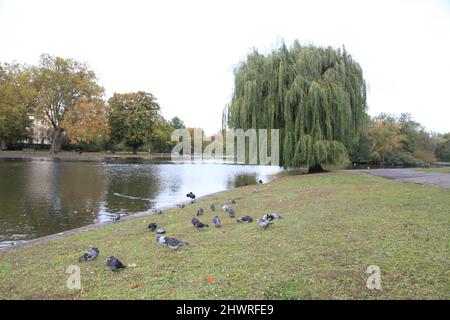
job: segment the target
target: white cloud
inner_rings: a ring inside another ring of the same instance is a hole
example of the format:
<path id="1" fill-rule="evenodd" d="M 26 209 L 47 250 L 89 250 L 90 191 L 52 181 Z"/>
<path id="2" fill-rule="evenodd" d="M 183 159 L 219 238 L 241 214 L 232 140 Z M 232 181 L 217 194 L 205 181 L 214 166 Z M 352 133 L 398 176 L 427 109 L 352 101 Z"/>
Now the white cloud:
<path id="1" fill-rule="evenodd" d="M 370 113 L 388 112 L 393 113 L 409 112 L 430 130 L 450 132 L 450 99 L 448 95 L 450 68 L 450 4 L 445 1 L 238 1 L 100 1 L 0 0 L 0 61 L 16 60 L 36 64 L 41 53 L 72 57 L 89 63 L 98 74 L 102 85 L 107 89 L 107 93 L 143 90 L 151 92 L 158 98 L 166 117 L 179 116 L 190 126 L 204 127 L 210 134 L 220 128 L 222 108 L 230 99 L 233 87 L 233 68 L 252 47 L 267 51 L 283 37 L 289 45 L 296 38 L 302 41 L 310 41 L 317 45 L 345 46 L 361 65 L 370 88 L 368 100 Z"/>

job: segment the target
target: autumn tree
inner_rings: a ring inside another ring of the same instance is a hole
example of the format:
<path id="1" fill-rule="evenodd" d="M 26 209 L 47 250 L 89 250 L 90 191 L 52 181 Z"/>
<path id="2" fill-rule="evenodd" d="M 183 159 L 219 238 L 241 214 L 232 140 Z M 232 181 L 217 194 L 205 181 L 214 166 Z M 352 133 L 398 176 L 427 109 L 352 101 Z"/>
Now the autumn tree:
<path id="1" fill-rule="evenodd" d="M 115 93 L 108 101 L 111 111 L 109 118 L 110 133 L 112 141 L 117 143 L 124 142 L 127 146 L 132 147 L 133 153 L 136 154 L 139 147 L 150 141 L 154 127 L 155 122 L 158 120 L 160 108 L 154 96 L 150 93 L 140 91 L 135 93 L 129 93 L 121 94 Z"/>
<path id="2" fill-rule="evenodd" d="M 98 98 L 88 99 L 84 97 L 77 101 L 72 109 L 68 111 L 64 119 L 61 123 L 71 143 L 89 143 L 101 140 L 107 140 L 109 136 L 108 118 L 109 110 L 104 100 Z"/>
<path id="3" fill-rule="evenodd" d="M 378 161 L 384 162 L 386 153 L 395 150 L 399 150 L 406 138 L 406 136 L 400 132 L 400 127 L 395 118 L 392 116 L 382 113 L 371 120 L 368 127 L 368 139 L 371 147 L 373 160 Z"/>
<path id="4" fill-rule="evenodd" d="M 348 150 L 358 142 L 362 130 L 366 125 L 366 90 L 361 68 L 345 50 L 300 45 L 297 40 L 289 50 L 285 45 L 265 56 L 255 51 L 248 55 L 247 60 L 238 66 L 235 71 L 235 82 L 232 100 L 224 112 L 224 123 L 231 128 L 280 129 L 280 164 L 286 167 L 295 167 L 306 166 L 312 171 L 320 170 L 323 163 L 335 163 L 347 158 Z"/>
<path id="5" fill-rule="evenodd" d="M 48 123 L 53 129 L 53 138 L 50 153 L 58 153 L 61 149 L 62 135 L 65 130 L 64 126 L 71 122 L 66 120 L 66 116 L 72 113 L 72 116 L 76 118 L 75 114 L 79 112 L 73 110 L 78 106 L 84 110 L 92 108 L 94 109 L 99 107 L 98 99 L 101 99 L 104 91 L 102 87 L 97 84 L 97 78 L 94 72 L 85 64 L 69 58 L 66 59 L 45 54 L 41 56 L 39 65 L 34 68 L 33 83 L 38 93 L 37 102 L 36 116 Z"/>
<path id="6" fill-rule="evenodd" d="M 0 64 L 0 150 L 7 150 L 8 144 L 26 139 L 31 136 L 31 128 L 32 120 L 31 116 L 35 103 L 36 94 L 33 88 L 30 84 L 30 73 L 27 67 L 17 64 Z"/>

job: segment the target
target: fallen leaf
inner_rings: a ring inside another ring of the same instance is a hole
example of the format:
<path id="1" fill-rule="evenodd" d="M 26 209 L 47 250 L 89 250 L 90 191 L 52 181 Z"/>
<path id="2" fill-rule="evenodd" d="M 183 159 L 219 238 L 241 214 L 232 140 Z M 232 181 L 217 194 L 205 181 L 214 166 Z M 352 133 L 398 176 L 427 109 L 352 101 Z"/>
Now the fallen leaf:
<path id="1" fill-rule="evenodd" d="M 137 283 L 133 284 L 132 284 L 131 288 L 134 289 L 139 288 L 139 284 L 135 284 Z"/>
<path id="2" fill-rule="evenodd" d="M 207 280 L 208 284 L 211 284 L 215 282 L 216 280 L 214 276 L 212 275 L 208 275 Z"/>

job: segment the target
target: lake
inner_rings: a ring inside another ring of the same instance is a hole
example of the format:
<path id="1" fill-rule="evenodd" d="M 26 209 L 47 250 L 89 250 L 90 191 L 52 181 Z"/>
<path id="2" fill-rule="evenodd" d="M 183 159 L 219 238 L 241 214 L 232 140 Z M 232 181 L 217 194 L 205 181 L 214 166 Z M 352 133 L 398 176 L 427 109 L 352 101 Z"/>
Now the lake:
<path id="1" fill-rule="evenodd" d="M 50 158 L 10 159 L 0 159 L 0 247 L 96 223 L 111 220 L 118 214 L 129 214 L 148 211 L 152 209 L 187 201 L 186 194 L 192 191 L 197 197 L 248 184 L 254 184 L 260 179 L 266 182 L 282 172 L 279 167 L 267 166 L 236 165 L 209 163 L 173 163 L 169 160 L 125 158 L 106 158 L 101 161 L 69 160 Z"/>

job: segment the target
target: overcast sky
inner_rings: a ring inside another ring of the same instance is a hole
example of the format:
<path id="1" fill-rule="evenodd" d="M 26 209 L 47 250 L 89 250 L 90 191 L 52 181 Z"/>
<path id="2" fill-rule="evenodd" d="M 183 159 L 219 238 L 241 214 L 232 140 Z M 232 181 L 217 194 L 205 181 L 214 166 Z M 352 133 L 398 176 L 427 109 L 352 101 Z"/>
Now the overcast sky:
<path id="1" fill-rule="evenodd" d="M 253 47 L 265 52 L 279 44 L 282 38 L 289 46 L 294 39 L 322 46 L 345 47 L 361 65 L 368 85 L 369 114 L 409 112 L 430 131 L 450 132 L 450 1 L 429 0 L 319 1 L 242 1 L 134 1 L 65 0 L 48 1 L 0 0 L 0 62 L 14 61 L 36 64 L 42 53 L 74 58 L 88 63 L 97 74 L 109 97 L 115 92 L 146 91 L 153 93 L 160 103 L 163 115 L 168 119 L 178 114 L 189 126 L 204 127 L 208 134 L 215 133 L 220 126 L 222 109 L 230 100 L 233 88 L 233 69 Z"/>

